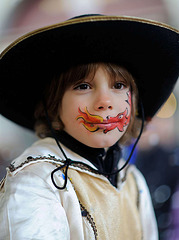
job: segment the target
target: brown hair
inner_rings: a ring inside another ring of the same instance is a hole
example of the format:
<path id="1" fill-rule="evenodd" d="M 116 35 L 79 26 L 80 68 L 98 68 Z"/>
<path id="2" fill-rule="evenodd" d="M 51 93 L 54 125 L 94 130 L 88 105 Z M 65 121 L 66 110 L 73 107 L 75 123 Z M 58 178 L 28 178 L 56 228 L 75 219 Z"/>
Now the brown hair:
<path id="1" fill-rule="evenodd" d="M 84 79 L 89 76 L 93 78 L 99 65 L 104 67 L 109 75 L 114 79 L 119 75 L 123 77 L 126 81 L 126 83 L 130 88 L 132 96 L 132 111 L 131 116 L 130 123 L 126 132 L 120 140 L 119 142 L 123 144 L 130 142 L 132 137 L 137 137 L 139 130 L 139 120 L 136 116 L 137 111 L 138 91 L 134 79 L 130 73 L 123 67 L 110 63 L 91 63 L 89 64 L 85 64 L 72 67 L 68 70 L 62 73 L 55 75 L 52 80 L 49 86 L 46 87 L 44 94 L 44 96 L 49 117 L 50 120 L 54 129 L 62 130 L 64 126 L 60 118 L 59 113 L 59 109 L 61 106 L 62 99 L 64 94 L 67 89 L 77 83 L 83 82 Z M 37 135 L 41 138 L 51 136 L 51 134 L 45 115 L 44 107 L 41 101 L 37 106 L 34 115 L 36 120 L 35 129 Z"/>

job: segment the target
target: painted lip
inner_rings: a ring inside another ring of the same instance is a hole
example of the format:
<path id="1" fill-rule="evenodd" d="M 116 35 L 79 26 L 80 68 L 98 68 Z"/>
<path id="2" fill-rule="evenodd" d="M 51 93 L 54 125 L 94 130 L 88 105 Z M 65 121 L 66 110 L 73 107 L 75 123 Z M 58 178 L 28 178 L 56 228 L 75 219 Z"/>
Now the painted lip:
<path id="1" fill-rule="evenodd" d="M 120 122 L 113 122 L 107 123 L 108 122 L 104 123 L 86 123 L 89 124 L 92 126 L 98 126 L 100 128 L 106 128 L 110 127 L 119 123 Z"/>
<path id="2" fill-rule="evenodd" d="M 116 128 L 118 124 L 118 122 L 115 122 L 111 123 L 97 123 L 95 124 L 93 123 L 89 125 L 96 127 L 96 131 L 100 129 L 103 130 L 104 133 L 106 133 L 111 130 Z"/>

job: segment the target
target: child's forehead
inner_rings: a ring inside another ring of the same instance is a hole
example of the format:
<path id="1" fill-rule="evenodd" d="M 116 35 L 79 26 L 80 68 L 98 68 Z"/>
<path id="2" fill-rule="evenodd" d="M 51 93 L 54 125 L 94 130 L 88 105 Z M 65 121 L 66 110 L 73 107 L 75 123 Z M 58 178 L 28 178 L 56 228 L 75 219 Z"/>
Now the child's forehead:
<path id="1" fill-rule="evenodd" d="M 76 71 L 79 71 L 77 74 L 79 74 L 75 81 L 72 82 L 72 84 L 78 82 L 82 82 L 86 80 L 90 81 L 90 82 L 94 81 L 99 74 L 98 74 L 99 72 L 105 75 L 109 80 L 114 81 L 120 80 L 124 81 L 129 84 L 130 84 L 130 73 L 125 68 L 115 64 L 109 63 L 92 63 L 85 66 L 81 66 L 81 74 L 77 66 Z M 76 75 L 75 73 L 74 75 Z"/>
<path id="2" fill-rule="evenodd" d="M 110 81 L 120 80 L 127 81 L 125 76 L 123 75 L 121 71 L 118 70 L 118 71 L 114 69 L 109 69 L 109 67 L 107 65 L 103 64 L 99 64 L 99 65 L 95 72 L 91 71 L 88 76 L 90 81 L 94 81 L 98 76 L 104 76 Z M 99 74 L 100 72 L 100 75 Z"/>

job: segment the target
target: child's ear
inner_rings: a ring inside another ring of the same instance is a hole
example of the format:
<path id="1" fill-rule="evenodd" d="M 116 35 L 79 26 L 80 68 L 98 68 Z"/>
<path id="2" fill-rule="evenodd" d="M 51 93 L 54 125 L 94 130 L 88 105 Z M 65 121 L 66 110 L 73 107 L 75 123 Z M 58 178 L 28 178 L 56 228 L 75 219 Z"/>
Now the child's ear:
<path id="1" fill-rule="evenodd" d="M 64 125 L 62 121 L 59 116 L 57 116 L 57 120 L 56 118 L 52 123 L 52 127 L 57 131 L 62 130 L 64 127 Z"/>
<path id="2" fill-rule="evenodd" d="M 59 131 L 61 128 L 59 122 L 55 121 L 53 123 L 52 121 L 52 126 L 54 130 Z"/>

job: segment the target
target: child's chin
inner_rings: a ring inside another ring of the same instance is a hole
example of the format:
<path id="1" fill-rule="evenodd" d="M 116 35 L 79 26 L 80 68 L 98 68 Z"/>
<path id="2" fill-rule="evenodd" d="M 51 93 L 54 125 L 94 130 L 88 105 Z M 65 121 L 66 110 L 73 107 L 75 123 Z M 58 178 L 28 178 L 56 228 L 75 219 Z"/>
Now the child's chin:
<path id="1" fill-rule="evenodd" d="M 84 139 L 84 141 L 83 143 L 88 146 L 95 148 L 106 148 L 110 147 L 116 143 L 121 137 L 119 132 L 115 133 L 107 132 L 105 135 L 104 133 L 99 131 L 99 132 L 88 134 L 88 137 Z"/>

